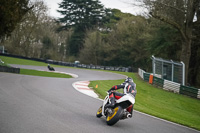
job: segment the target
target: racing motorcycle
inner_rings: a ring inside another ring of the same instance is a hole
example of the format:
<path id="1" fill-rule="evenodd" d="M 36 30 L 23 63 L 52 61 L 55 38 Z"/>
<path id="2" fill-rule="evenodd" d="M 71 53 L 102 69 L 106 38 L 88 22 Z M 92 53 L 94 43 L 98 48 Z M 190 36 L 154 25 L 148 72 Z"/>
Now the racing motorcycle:
<path id="1" fill-rule="evenodd" d="M 48 64 L 47 68 L 51 71 L 55 71 L 55 69 Z"/>
<path id="2" fill-rule="evenodd" d="M 106 123 L 111 126 L 112 125 L 114 125 L 116 123 L 121 119 L 125 119 L 128 117 L 125 117 L 128 112 L 127 109 L 129 106 L 134 104 L 135 102 L 135 98 L 132 94 L 128 93 L 124 95 L 124 96 L 119 99 L 115 99 L 115 106 L 112 108 L 105 108 L 105 104 L 106 105 L 110 103 L 109 95 L 108 91 L 107 94 L 108 94 L 105 98 L 103 102 L 103 104 L 98 110 L 96 114 L 96 115 L 99 119 L 100 117 L 105 116 L 106 118 Z"/>

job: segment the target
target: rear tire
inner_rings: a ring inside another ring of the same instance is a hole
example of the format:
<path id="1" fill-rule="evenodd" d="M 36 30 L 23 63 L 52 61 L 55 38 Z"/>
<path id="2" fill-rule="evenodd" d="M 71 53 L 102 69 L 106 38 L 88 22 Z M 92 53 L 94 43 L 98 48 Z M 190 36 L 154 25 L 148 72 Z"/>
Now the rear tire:
<path id="1" fill-rule="evenodd" d="M 99 118 L 102 117 L 102 105 L 98 110 L 96 114 L 96 118 L 97 117 Z"/>
<path id="2" fill-rule="evenodd" d="M 123 110 L 122 107 L 118 106 L 113 109 L 113 113 L 111 114 L 107 114 L 106 120 L 107 124 L 111 126 L 112 125 L 113 125 L 119 121 L 123 114 Z"/>

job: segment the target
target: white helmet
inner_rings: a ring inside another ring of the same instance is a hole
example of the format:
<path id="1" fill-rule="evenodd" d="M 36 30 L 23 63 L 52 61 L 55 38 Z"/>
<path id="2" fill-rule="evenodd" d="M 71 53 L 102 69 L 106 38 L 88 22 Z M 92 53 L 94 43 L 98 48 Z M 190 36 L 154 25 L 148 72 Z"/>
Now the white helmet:
<path id="1" fill-rule="evenodd" d="M 129 83 L 129 82 L 133 82 L 133 79 L 129 77 L 127 77 L 124 82 Z"/>

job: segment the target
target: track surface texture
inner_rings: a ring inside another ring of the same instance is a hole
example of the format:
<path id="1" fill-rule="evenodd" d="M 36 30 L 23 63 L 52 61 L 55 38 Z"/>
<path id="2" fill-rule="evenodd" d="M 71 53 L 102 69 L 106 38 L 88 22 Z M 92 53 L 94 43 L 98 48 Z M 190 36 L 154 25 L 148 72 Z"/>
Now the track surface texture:
<path id="1" fill-rule="evenodd" d="M 80 77 L 67 79 L 61 78 L 52 78 L 33 76 L 5 73 L 0 73 L 0 133 L 200 133 L 200 132 L 192 129 L 155 118 L 135 111 L 133 118 L 119 121 L 118 123 L 112 126 L 107 126 L 106 123 L 105 118 L 96 118 L 96 110 L 102 105 L 102 101 L 88 96 L 79 92 L 73 88 L 72 84 L 78 81 L 101 80 L 105 80 L 124 79 L 123 75 L 106 72 L 82 69 L 62 68 L 55 68 L 57 71 L 71 73 L 78 75 Z M 27 66 L 22 66 L 14 65 L 23 68 L 42 70 L 47 70 L 47 67 Z"/>

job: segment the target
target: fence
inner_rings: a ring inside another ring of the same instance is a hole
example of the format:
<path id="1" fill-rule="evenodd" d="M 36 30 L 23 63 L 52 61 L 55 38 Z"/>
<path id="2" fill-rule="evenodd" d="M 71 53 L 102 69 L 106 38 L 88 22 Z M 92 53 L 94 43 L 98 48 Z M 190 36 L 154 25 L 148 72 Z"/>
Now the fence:
<path id="1" fill-rule="evenodd" d="M 200 89 L 192 87 L 182 85 L 179 83 L 174 82 L 164 79 L 160 78 L 156 76 L 153 76 L 153 74 L 145 72 L 145 71 L 139 68 L 138 71 L 139 76 L 145 81 L 146 81 L 152 84 L 162 88 L 162 89 L 176 93 L 185 95 L 196 98 L 200 99 Z M 153 79 L 151 82 L 151 77 L 153 77 Z"/>
<path id="2" fill-rule="evenodd" d="M 165 60 L 161 58 L 157 58 L 153 56 L 152 57 L 152 61 L 153 75 L 158 77 L 164 79 L 179 83 L 184 85 L 185 83 L 185 66 L 183 62 L 177 62 L 170 60 Z"/>

